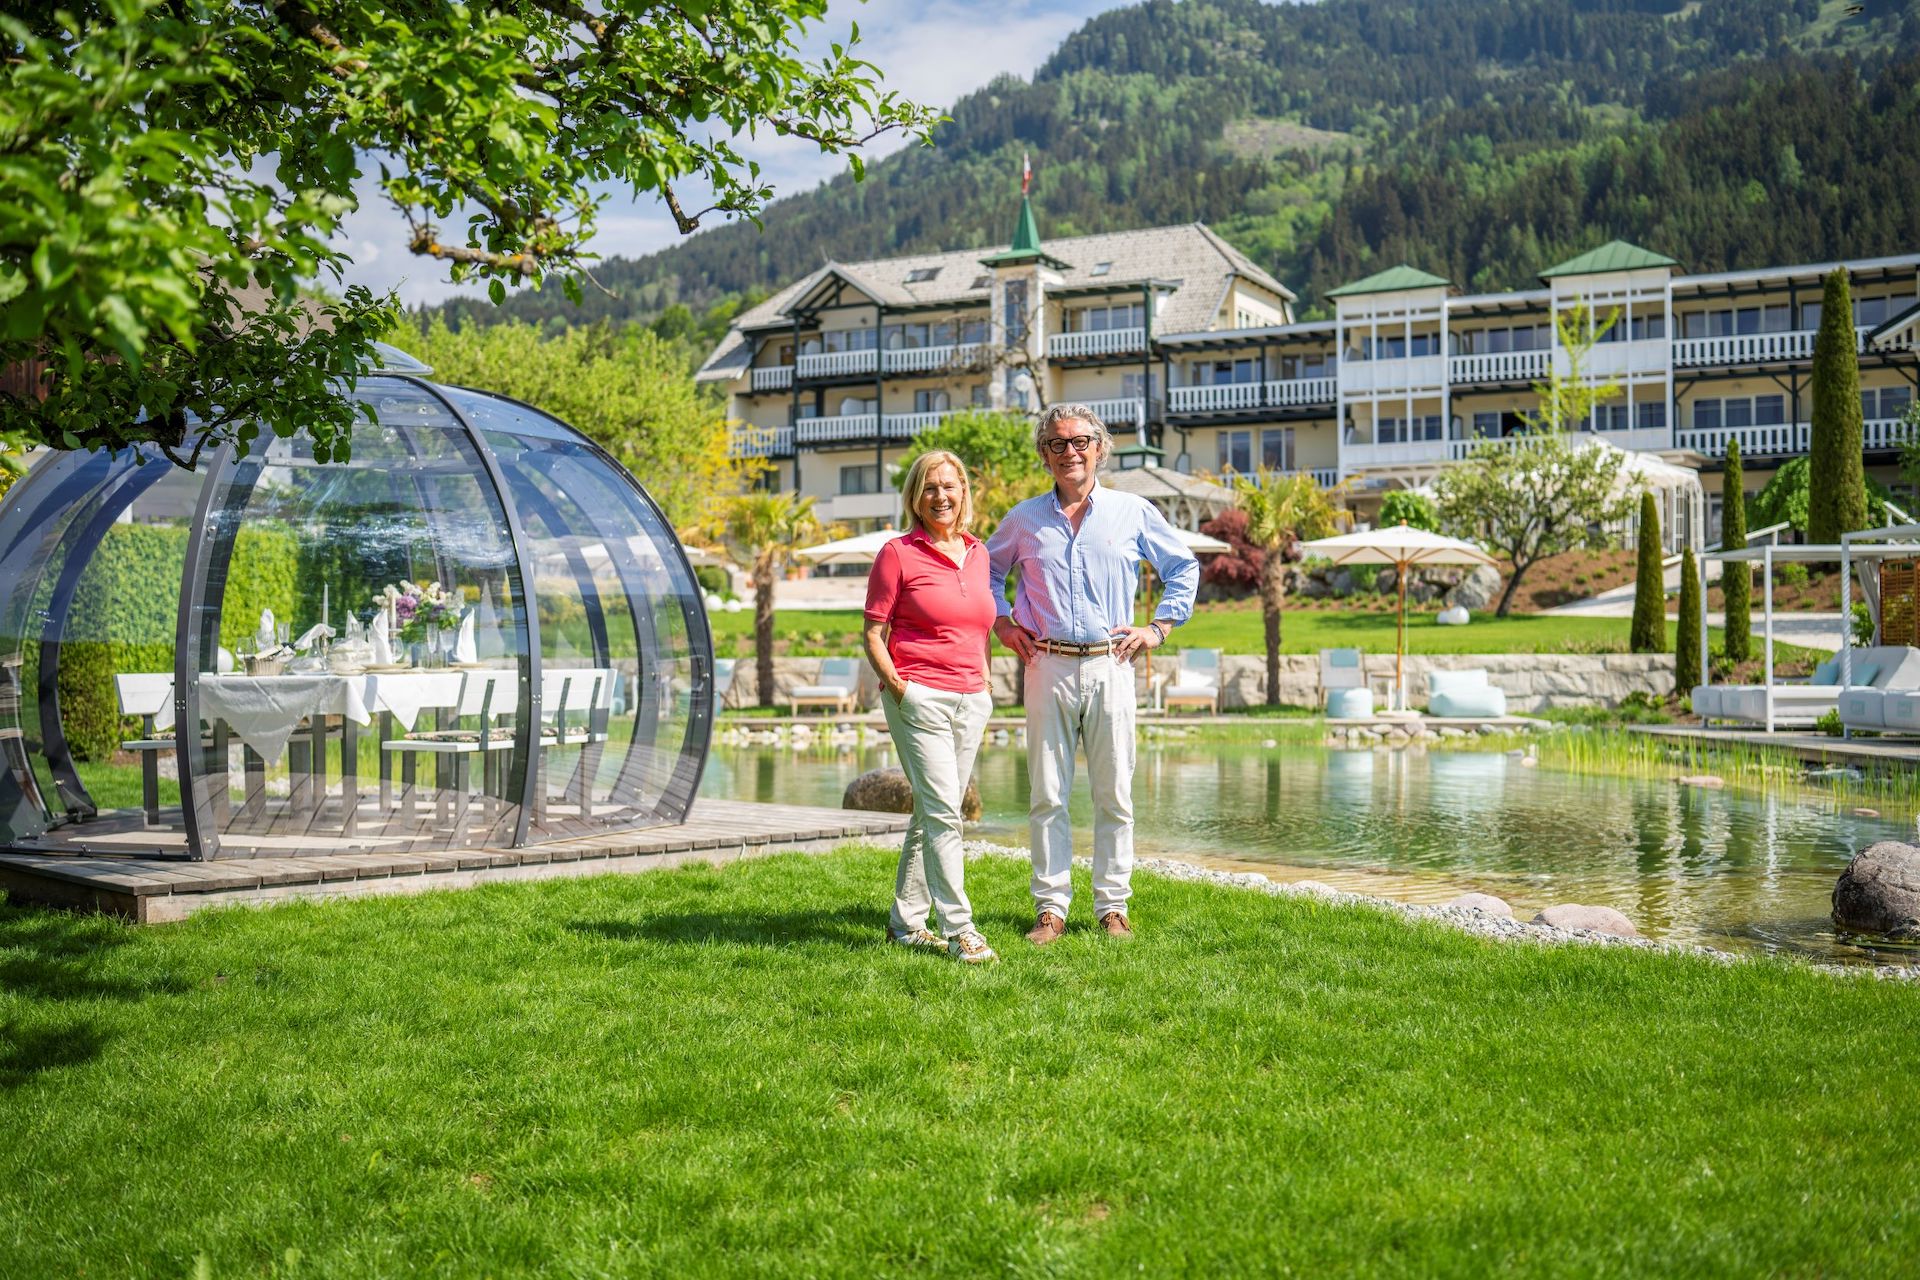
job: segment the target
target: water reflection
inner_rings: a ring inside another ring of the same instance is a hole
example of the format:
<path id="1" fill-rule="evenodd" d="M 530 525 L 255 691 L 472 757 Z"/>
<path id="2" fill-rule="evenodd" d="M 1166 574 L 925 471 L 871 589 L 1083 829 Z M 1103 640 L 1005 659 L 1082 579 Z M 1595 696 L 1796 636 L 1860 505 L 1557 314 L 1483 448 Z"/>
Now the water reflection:
<path id="1" fill-rule="evenodd" d="M 1835 936 L 1826 917 L 1834 878 L 1855 852 L 1878 840 L 1912 836 L 1905 824 L 1802 801 L 1529 768 L 1502 754 L 1466 752 L 1331 751 L 1291 745 L 1272 750 L 1234 744 L 1143 743 L 1134 791 L 1140 851 L 1229 860 L 1406 900 L 1441 901 L 1467 887 L 1501 895 L 1524 915 L 1553 902 L 1579 902 L 1619 908 L 1648 935 L 1739 948 L 1786 949 L 1839 960 L 1868 954 Z M 714 748 L 705 786 L 707 795 L 837 807 L 847 784 L 865 770 L 894 763 L 888 747 Z M 1023 749 L 987 745 L 977 773 L 986 813 L 972 835 L 1024 845 L 1028 796 Z M 1083 769 L 1071 802 L 1082 850 L 1090 840 L 1090 801 Z"/>

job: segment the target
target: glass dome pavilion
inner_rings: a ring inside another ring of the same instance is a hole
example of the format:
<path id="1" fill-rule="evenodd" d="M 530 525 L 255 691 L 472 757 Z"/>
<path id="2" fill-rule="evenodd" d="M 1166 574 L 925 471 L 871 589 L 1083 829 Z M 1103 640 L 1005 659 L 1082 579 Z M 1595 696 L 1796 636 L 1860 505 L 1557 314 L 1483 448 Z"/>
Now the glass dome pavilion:
<path id="1" fill-rule="evenodd" d="M 630 474 L 585 436 L 552 417 L 505 397 L 428 382 L 419 364 L 391 350 L 352 395 L 377 415 L 354 429 L 350 462 L 319 464 L 302 438 L 223 447 L 190 473 L 151 450 L 47 455 L 0 499 L 0 846 L 13 850 L 167 855 L 191 859 L 467 849 L 570 840 L 684 821 L 705 768 L 714 701 L 711 639 L 693 569 L 664 516 Z"/>

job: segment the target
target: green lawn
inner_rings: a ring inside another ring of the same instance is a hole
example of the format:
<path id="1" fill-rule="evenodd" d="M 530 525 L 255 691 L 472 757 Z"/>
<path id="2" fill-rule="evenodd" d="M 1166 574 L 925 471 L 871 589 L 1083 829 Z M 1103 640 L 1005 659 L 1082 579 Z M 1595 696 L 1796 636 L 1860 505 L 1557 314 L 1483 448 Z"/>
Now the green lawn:
<path id="1" fill-rule="evenodd" d="M 1629 619 L 1518 615 L 1502 619 L 1479 614 L 1465 627 L 1440 627 L 1430 612 L 1409 616 L 1407 631 L 1409 653 L 1491 653 L 1628 652 Z M 1304 655 L 1335 647 L 1360 647 L 1371 652 L 1393 652 L 1396 640 L 1396 619 L 1392 613 L 1289 610 L 1283 621 L 1283 652 Z M 1231 653 L 1264 653 L 1263 619 L 1257 608 L 1209 605 L 1198 608 L 1193 619 L 1173 633 L 1172 647 L 1218 648 Z M 857 611 L 782 611 L 776 614 L 776 634 L 804 655 L 859 653 L 861 616 Z M 751 613 L 711 614 L 717 654 L 721 656 L 750 656 L 752 639 Z M 1721 633 L 1714 628 L 1710 642 L 1717 644 Z M 1669 646 L 1674 627 L 1669 623 Z"/>
<path id="2" fill-rule="evenodd" d="M 1879 1275 L 1906 1273 L 1919 1249 L 1920 990 L 1768 963 L 1733 965 L 1609 949 L 1503 946 L 1357 909 L 1139 877 L 1132 946 L 1096 937 L 1081 915 L 1067 941 L 1042 953 L 1024 946 L 1026 869 L 1015 861 L 974 863 L 969 880 L 984 929 L 1007 959 L 985 972 L 878 944 L 893 858 L 860 850 L 707 869 L 214 915 L 148 931 L 63 914 L 0 908 L 0 1275 L 48 1275 L 1000 1275 L 1222 1274 Z"/>

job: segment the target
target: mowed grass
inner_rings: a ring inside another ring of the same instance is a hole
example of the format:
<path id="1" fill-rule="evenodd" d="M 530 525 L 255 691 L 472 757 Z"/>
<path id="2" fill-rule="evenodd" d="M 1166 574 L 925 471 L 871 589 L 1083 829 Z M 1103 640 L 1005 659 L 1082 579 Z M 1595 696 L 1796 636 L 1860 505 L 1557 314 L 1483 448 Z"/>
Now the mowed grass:
<path id="1" fill-rule="evenodd" d="M 680 1275 L 1537 1274 L 1541 1275 L 1902 1274 L 1919 1248 L 1920 989 L 1768 963 L 1732 965 L 1611 949 L 1498 945 L 1377 912 L 1139 876 L 1132 945 L 1109 943 L 1079 915 L 1067 940 L 1041 953 L 1026 947 L 1025 866 L 996 859 L 971 864 L 969 886 L 1001 964 L 981 971 L 878 943 L 893 856 L 858 848 L 828 856 L 360 902 L 220 912 L 148 931 L 45 911 L 0 909 L 0 1275 Z"/>
<path id="2" fill-rule="evenodd" d="M 1478 614 L 1464 627 L 1439 626 L 1430 612 L 1408 615 L 1407 637 L 1409 653 L 1627 653 L 1630 619 L 1515 614 L 1503 619 Z M 1326 648 L 1358 647 L 1374 653 L 1395 651 L 1396 621 L 1394 613 L 1288 610 L 1283 619 L 1282 651 L 1291 654 L 1312 654 Z M 1265 653 L 1263 621 L 1259 608 L 1245 605 L 1202 605 L 1188 623 L 1174 631 L 1172 647 L 1215 648 L 1231 653 Z M 776 613 L 776 636 L 800 655 L 851 655 L 860 652 L 861 615 L 856 611 L 784 610 Z M 718 655 L 751 657 L 752 615 L 744 612 L 710 614 Z M 1720 643 L 1720 631 L 1712 630 L 1709 643 Z M 1669 652 L 1675 624 L 1669 621 Z"/>

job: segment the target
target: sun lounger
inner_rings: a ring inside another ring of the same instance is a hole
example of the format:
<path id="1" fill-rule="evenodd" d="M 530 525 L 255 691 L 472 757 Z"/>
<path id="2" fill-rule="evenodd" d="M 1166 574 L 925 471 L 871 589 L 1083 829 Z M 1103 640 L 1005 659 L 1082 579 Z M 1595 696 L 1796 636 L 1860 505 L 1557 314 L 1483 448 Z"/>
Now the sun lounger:
<path id="1" fill-rule="evenodd" d="M 817 684 L 794 686 L 787 695 L 791 714 L 797 715 L 802 707 L 825 707 L 839 714 L 850 714 L 855 708 L 860 677 L 859 660 L 850 658 L 830 658 L 823 660 Z"/>
<path id="2" fill-rule="evenodd" d="M 1179 667 L 1162 695 L 1163 705 L 1169 713 L 1178 705 L 1203 707 L 1216 714 L 1219 710 L 1221 665 L 1221 651 L 1217 649 L 1184 649 L 1179 654 Z"/>
<path id="3" fill-rule="evenodd" d="M 1851 685 L 1841 688 L 1838 656 L 1820 664 L 1810 681 L 1754 685 L 1697 685 L 1692 694 L 1692 709 L 1706 721 L 1730 721 L 1766 725 L 1770 705 L 1773 725 L 1802 727 L 1813 724 L 1830 711 L 1839 711 L 1848 726 L 1878 730 L 1888 727 L 1889 715 L 1898 726 L 1908 723 L 1915 712 L 1901 704 L 1896 711 L 1889 698 L 1902 703 L 1907 693 L 1920 691 L 1920 648 L 1880 645 L 1851 652 Z"/>

